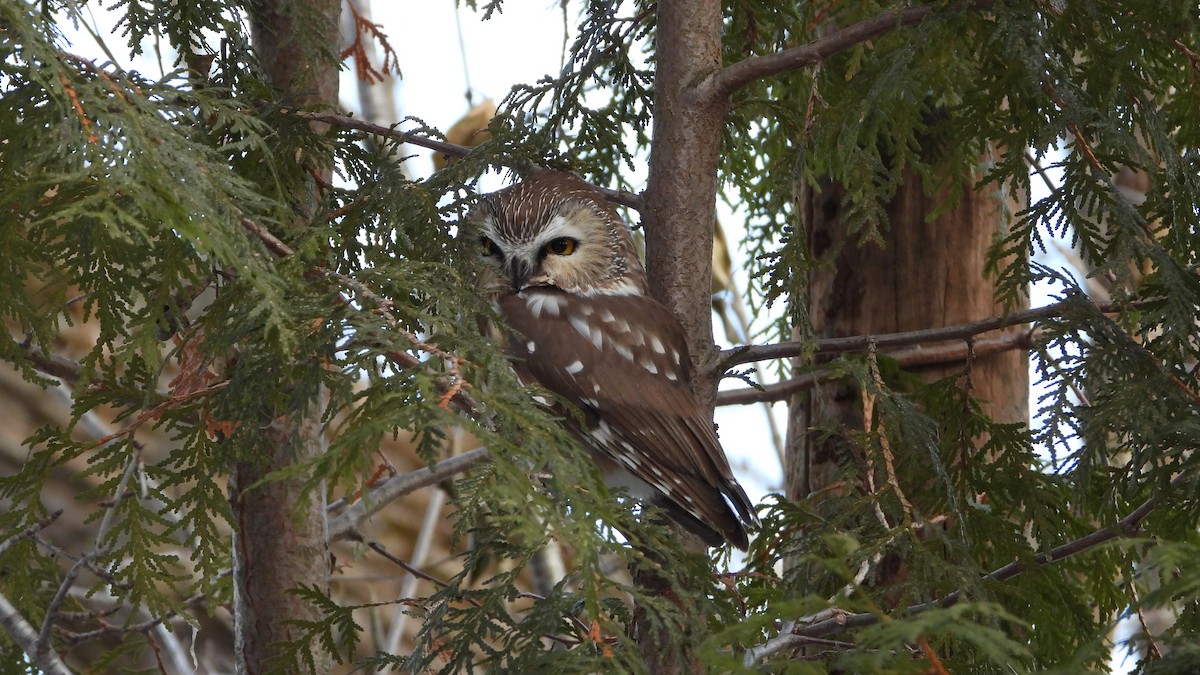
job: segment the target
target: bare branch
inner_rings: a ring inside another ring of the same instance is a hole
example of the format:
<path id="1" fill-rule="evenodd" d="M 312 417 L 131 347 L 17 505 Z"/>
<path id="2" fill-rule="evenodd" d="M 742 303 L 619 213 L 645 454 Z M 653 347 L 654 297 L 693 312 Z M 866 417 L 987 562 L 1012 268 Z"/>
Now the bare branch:
<path id="1" fill-rule="evenodd" d="M 1075 306 L 1093 304 L 1080 293 L 1046 306 L 951 326 L 893 333 L 875 336 L 865 335 L 817 340 L 815 348 L 809 343 L 790 341 L 774 344 L 733 348 L 723 351 L 716 376 L 721 376 L 724 371 L 734 366 L 758 361 L 798 357 L 810 352 L 817 356 L 866 350 L 872 339 L 882 348 L 969 338 L 984 333 L 1037 321 L 1063 317 Z M 1161 301 L 1161 298 L 1148 298 L 1130 303 L 1106 303 L 1092 305 L 1102 313 L 1116 313 L 1127 307 L 1135 307 Z"/>
<path id="2" fill-rule="evenodd" d="M 1003 582 L 1009 580 L 1032 568 L 1048 565 L 1092 549 L 1111 540 L 1136 536 L 1142 523 L 1160 503 L 1163 495 L 1182 482 L 1184 474 L 1178 474 L 1165 489 L 1150 497 L 1118 522 L 1033 557 L 1031 561 L 1015 561 L 996 569 L 983 577 L 982 581 Z M 873 613 L 861 613 L 851 614 L 837 608 L 831 608 L 786 624 L 782 633 L 761 645 L 748 649 L 744 655 L 744 664 L 749 667 L 766 656 L 799 646 L 811 638 L 833 634 L 878 623 L 883 617 Z M 937 600 L 906 607 L 897 613 L 901 616 L 908 617 L 936 608 L 948 608 L 963 599 L 963 591 L 954 591 Z"/>
<path id="3" fill-rule="evenodd" d="M 0 556 L 19 541 L 32 536 L 48 527 L 64 513 L 64 509 L 59 509 L 42 519 L 26 528 L 26 529 L 9 537 L 0 543 Z"/>
<path id="4" fill-rule="evenodd" d="M 361 499 L 331 521 L 328 527 L 331 541 L 344 538 L 362 521 L 380 510 L 393 501 L 418 489 L 438 482 L 463 471 L 488 458 L 488 448 L 480 448 L 441 461 L 432 466 L 390 478 L 375 489 L 363 495 Z"/>
<path id="5" fill-rule="evenodd" d="M 57 618 L 67 594 L 83 569 L 88 568 L 94 560 L 102 558 L 107 552 L 107 548 L 103 543 L 113 523 L 117 507 L 120 503 L 130 480 L 140 463 L 140 450 L 138 445 L 134 442 L 129 460 L 116 488 L 113 500 L 105 511 L 97 531 L 93 550 L 80 556 L 65 575 L 55 596 L 47 608 L 41 629 L 37 639 L 37 646 L 39 653 L 49 648 L 50 635 L 54 620 Z"/>
<path id="6" fill-rule="evenodd" d="M 761 389 L 744 388 L 722 391 L 717 394 L 717 406 L 750 404 L 783 400 L 835 375 L 835 371 L 828 369 L 819 369 L 802 374 L 781 382 L 765 385 Z M 918 345 L 883 355 L 894 360 L 902 367 L 909 367 L 956 362 L 966 360 L 969 349 L 965 342 L 928 346 Z M 983 356 L 1015 349 L 1032 349 L 1036 341 L 1036 328 L 975 340 L 974 351 L 976 356 Z"/>
<path id="7" fill-rule="evenodd" d="M 40 351 L 27 342 L 14 340 L 14 342 L 20 350 L 24 352 L 35 370 L 47 375 L 58 378 L 68 383 L 73 383 L 78 379 L 83 367 L 77 362 L 57 354 Z"/>
<path id="8" fill-rule="evenodd" d="M 409 566 L 419 570 L 425 565 L 436 533 L 443 522 L 442 513 L 447 497 L 446 490 L 435 490 L 429 499 L 422 525 L 412 549 Z M 395 608 L 391 624 L 383 643 L 382 650 L 387 653 L 394 653 L 398 650 L 408 622 L 412 615 L 401 605 Z M 398 596 L 407 599 L 415 594 L 419 580 L 418 575 L 410 570 L 402 583 Z"/>
<path id="9" fill-rule="evenodd" d="M 340 114 L 287 110 L 286 112 L 311 121 L 321 122 L 344 128 L 352 129 L 395 140 L 402 143 L 408 143 L 436 151 L 448 157 L 462 158 L 470 154 L 475 148 L 453 144 L 413 132 L 406 132 Z M 623 190 L 616 190 L 592 184 L 591 188 L 603 194 L 608 201 L 638 210 L 642 209 L 642 195 Z M 521 172 L 527 172 L 533 168 L 522 163 L 509 167 Z"/>
<path id="10" fill-rule="evenodd" d="M 835 31 L 809 43 L 770 54 L 751 57 L 720 69 L 702 81 L 692 93 L 700 101 L 712 102 L 724 101 L 738 89 L 756 80 L 819 63 L 835 54 L 900 28 L 921 22 L 933 12 L 933 6 L 918 6 L 897 10 L 892 10 Z M 974 4 L 972 8 L 989 5 L 985 2 Z"/>
<path id="11" fill-rule="evenodd" d="M 0 625 L 24 652 L 33 664 L 49 675 L 70 675 L 70 671 L 63 663 L 58 654 L 47 645 L 39 644 L 38 633 L 7 599 L 4 595 L 0 593 Z"/>
<path id="12" fill-rule="evenodd" d="M 84 632 L 74 632 L 58 629 L 69 645 L 76 645 L 89 641 L 116 635 L 124 635 L 132 633 L 145 633 L 180 615 L 182 610 L 190 610 L 204 603 L 208 596 L 204 593 L 199 593 L 184 600 L 179 610 L 173 609 L 166 612 L 163 616 L 151 618 L 141 622 L 124 625 L 106 625 L 101 628 Z M 225 570 L 218 576 L 222 577 L 230 575 L 232 570 Z"/>
<path id="13" fill-rule="evenodd" d="M 470 154 L 472 148 L 450 143 L 412 132 L 406 132 L 376 124 L 346 115 L 295 110 L 282 111 L 308 120 L 321 122 L 344 128 L 357 130 L 392 139 L 402 143 L 408 143 L 436 151 L 450 157 L 462 158 Z"/>

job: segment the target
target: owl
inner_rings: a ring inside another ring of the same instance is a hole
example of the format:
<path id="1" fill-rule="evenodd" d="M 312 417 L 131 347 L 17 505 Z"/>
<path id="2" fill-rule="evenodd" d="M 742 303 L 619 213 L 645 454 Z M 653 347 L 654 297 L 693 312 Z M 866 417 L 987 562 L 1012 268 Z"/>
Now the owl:
<path id="1" fill-rule="evenodd" d="M 711 547 L 727 542 L 745 551 L 748 544 L 747 528 L 758 526 L 753 506 L 731 471 L 711 421 L 693 393 L 688 351 L 683 330 L 669 310 L 649 295 L 646 275 L 627 226 L 599 193 L 570 173 L 539 171 L 521 183 L 486 196 L 470 216 L 464 235 L 477 238 L 483 266 L 479 284 L 507 325 L 503 338 L 521 381 L 539 384 L 577 407 L 582 415 L 564 414 L 565 423 L 590 451 L 609 486 L 626 488 L 631 496 L 656 506 Z"/>

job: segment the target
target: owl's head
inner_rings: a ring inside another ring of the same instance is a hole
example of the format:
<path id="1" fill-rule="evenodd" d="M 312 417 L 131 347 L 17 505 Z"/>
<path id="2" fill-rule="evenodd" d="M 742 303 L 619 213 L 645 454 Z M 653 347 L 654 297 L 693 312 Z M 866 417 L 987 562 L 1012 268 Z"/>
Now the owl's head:
<path id="1" fill-rule="evenodd" d="M 485 198 L 471 215 L 465 236 L 477 238 L 485 276 L 480 285 L 488 293 L 520 292 L 528 288 L 555 287 L 566 292 L 587 295 L 645 295 L 647 291 L 645 272 L 634 247 L 628 227 L 601 195 L 580 179 L 569 173 L 538 171 L 521 183 L 494 193 Z"/>

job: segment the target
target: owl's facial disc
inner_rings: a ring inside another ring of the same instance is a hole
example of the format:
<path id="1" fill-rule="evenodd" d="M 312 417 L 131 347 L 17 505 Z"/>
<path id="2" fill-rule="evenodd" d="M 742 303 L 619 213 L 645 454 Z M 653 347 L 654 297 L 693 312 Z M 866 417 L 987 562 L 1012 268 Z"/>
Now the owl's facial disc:
<path id="1" fill-rule="evenodd" d="M 529 288 L 549 287 L 583 295 L 639 295 L 645 293 L 645 279 L 626 227 L 617 214 L 595 197 L 574 188 L 560 194 L 549 191 L 538 181 L 528 181 L 492 194 L 475 213 L 472 222 L 480 242 L 479 254 L 490 273 L 482 284 L 489 293 L 520 293 Z"/>
<path id="2" fill-rule="evenodd" d="M 530 272 L 523 287 L 514 286 L 518 291 L 525 287 L 553 286 L 569 292 L 577 291 L 583 286 L 603 277 L 610 254 L 607 238 L 607 230 L 591 209 L 567 202 L 555 213 L 521 251 L 520 258 L 529 265 Z"/>

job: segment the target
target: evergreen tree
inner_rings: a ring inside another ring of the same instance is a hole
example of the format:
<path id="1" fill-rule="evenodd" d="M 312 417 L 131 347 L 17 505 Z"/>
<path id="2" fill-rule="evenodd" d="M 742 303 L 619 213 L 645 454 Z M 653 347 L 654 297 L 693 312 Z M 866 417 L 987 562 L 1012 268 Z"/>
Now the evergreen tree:
<path id="1" fill-rule="evenodd" d="M 347 59 L 366 83 L 397 67 L 387 32 L 353 6 L 349 47 L 337 44 L 338 6 L 329 0 L 118 2 L 0 0 L 0 311 L 10 332 L 0 356 L 23 381 L 4 379 L 7 397 L 57 391 L 69 398 L 69 414 L 5 411 L 6 445 L 0 488 L 0 672 L 192 668 L 187 640 L 206 669 L 286 673 L 394 667 L 406 671 L 617 672 L 1074 672 L 1105 667 L 1119 617 L 1168 608 L 1177 618 L 1165 634 L 1141 636 L 1144 672 L 1194 671 L 1200 588 L 1196 456 L 1200 209 L 1200 9 L 1188 2 L 789 3 L 740 1 L 591 2 L 565 9 L 575 26 L 562 72 L 511 91 L 474 149 L 449 144 L 418 119 L 401 131 L 338 111 L 334 71 Z M 745 561 L 691 547 L 675 531 L 606 489 L 583 452 L 476 325 L 491 309 L 470 286 L 471 245 L 454 237 L 489 167 L 519 175 L 538 165 L 571 170 L 607 192 L 642 230 L 652 290 L 681 320 L 693 351 L 694 388 L 707 405 L 793 398 L 786 488 L 760 505 L 763 524 Z M 747 217 L 751 309 L 786 308 L 746 346 L 720 351 L 711 332 L 712 242 L 718 192 Z M 447 559 L 416 569 L 403 560 L 421 514 L 411 495 L 435 483 L 452 509 L 440 532 Z M 1108 288 L 1109 300 L 1093 303 L 1063 271 L 1030 262 L 1052 236 L 1065 237 Z M 118 35 L 93 35 L 109 58 L 83 59 L 64 42 L 62 26 L 89 28 L 100 7 L 120 16 Z M 457 157 L 424 181 L 406 178 L 402 142 Z M 752 378 L 746 364 L 786 361 L 785 377 L 760 389 L 716 392 L 722 377 Z M 429 592 L 377 596 L 362 573 L 420 576 Z M 1046 391 L 1035 403 L 1039 426 L 1025 424 L 1020 375 L 1027 352 Z M 168 63 L 162 78 L 118 66 L 114 52 L 156 53 Z M 1026 310 L 1028 285 L 1049 281 L 1058 300 Z M 1062 173 L 1044 197 L 1032 198 L 1032 181 L 1046 168 Z M 963 267 L 934 288 L 956 247 L 913 242 L 959 243 Z M 1136 199 L 1113 178 L 1124 170 L 1147 177 Z M 998 360 L 1002 388 L 976 387 Z M 646 189 L 627 178 L 637 163 L 648 162 Z M 968 297 L 965 307 L 940 314 L 929 306 Z M 412 640 L 387 637 L 407 624 L 418 627 Z M 554 547 L 565 569 L 546 573 Z"/>

